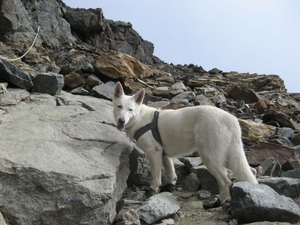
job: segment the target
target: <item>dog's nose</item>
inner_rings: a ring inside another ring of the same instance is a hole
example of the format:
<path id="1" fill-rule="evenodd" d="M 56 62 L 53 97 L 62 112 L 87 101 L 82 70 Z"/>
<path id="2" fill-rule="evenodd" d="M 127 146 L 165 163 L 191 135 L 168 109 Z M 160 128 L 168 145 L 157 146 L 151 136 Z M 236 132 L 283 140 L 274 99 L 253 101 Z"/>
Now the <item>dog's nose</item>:
<path id="1" fill-rule="evenodd" d="M 125 120 L 121 118 L 118 120 L 119 125 L 120 124 L 124 124 L 125 122 Z"/>

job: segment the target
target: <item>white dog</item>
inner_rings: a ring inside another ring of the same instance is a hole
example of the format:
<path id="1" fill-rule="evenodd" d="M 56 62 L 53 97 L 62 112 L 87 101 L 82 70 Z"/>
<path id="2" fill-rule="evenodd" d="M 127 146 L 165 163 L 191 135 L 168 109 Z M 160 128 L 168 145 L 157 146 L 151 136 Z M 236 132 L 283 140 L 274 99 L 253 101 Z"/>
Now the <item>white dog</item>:
<path id="1" fill-rule="evenodd" d="M 157 109 L 142 104 L 145 93 L 144 89 L 139 90 L 135 95 L 131 96 L 125 95 L 121 84 L 118 82 L 114 90 L 113 107 L 114 116 L 119 130 L 125 130 L 127 135 L 130 139 L 136 141 L 136 145 L 146 153 L 149 161 L 152 178 L 151 189 L 157 192 L 161 184 L 161 169 L 163 164 L 168 179 L 171 184 L 175 185 L 177 178 L 171 156 L 174 157 L 191 153 L 197 150 L 203 162 L 211 173 L 216 179 L 218 183 L 220 191 L 220 200 L 223 204 L 229 197 L 229 187 L 231 183 L 227 175 L 225 167 L 231 169 L 235 177 L 240 181 L 246 181 L 258 183 L 249 165 L 245 156 L 241 139 L 241 131 L 237 118 L 221 109 L 211 106 L 205 106 L 189 107 L 176 110 L 169 110 L 157 111 Z"/>

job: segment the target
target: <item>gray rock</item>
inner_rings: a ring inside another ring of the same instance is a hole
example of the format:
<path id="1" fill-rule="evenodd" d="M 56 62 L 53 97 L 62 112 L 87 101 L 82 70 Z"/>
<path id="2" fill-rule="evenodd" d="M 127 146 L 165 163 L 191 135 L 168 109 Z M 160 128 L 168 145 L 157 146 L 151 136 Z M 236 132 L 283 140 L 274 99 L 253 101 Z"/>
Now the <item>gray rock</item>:
<path id="1" fill-rule="evenodd" d="M 192 173 L 188 175 L 184 180 L 181 186 L 182 186 L 183 189 L 188 191 L 191 192 L 197 192 L 199 188 L 200 182 L 199 178 L 198 178 L 197 174 L 193 173 Z"/>
<path id="2" fill-rule="evenodd" d="M 298 179 L 300 179 L 300 168 L 298 168 L 298 169 L 286 171 L 282 173 L 281 172 L 281 177 L 288 177 Z"/>
<path id="3" fill-rule="evenodd" d="M 185 85 L 184 86 L 183 82 L 179 81 L 181 82 L 177 82 L 175 83 L 171 86 L 171 90 L 182 90 L 186 91 L 187 89 Z"/>
<path id="4" fill-rule="evenodd" d="M 214 194 L 220 193 L 219 192 L 219 190 L 217 181 L 214 176 L 210 173 L 206 167 L 207 166 L 201 165 L 203 166 L 194 167 L 190 169 L 191 172 L 197 174 L 198 177 L 200 181 L 200 189 L 203 190 L 207 190 Z"/>
<path id="5" fill-rule="evenodd" d="M 201 190 L 197 192 L 198 195 L 201 200 L 203 199 L 207 199 L 211 197 L 211 195 L 212 195 L 210 191 L 206 190 Z"/>
<path id="6" fill-rule="evenodd" d="M 24 71 L 19 69 L 19 68 L 5 60 L 0 59 L 0 79 L 2 79 L 11 83 L 17 86 L 18 87 L 28 90 L 30 90 L 33 86 L 33 84 L 29 74 L 28 73 Z"/>
<path id="7" fill-rule="evenodd" d="M 200 166 L 202 164 L 202 160 L 201 157 L 185 157 L 180 160 L 185 164 L 188 169 L 191 169 L 189 168 Z"/>
<path id="8" fill-rule="evenodd" d="M 164 193 L 157 194 L 148 199 L 148 201 L 143 205 L 137 209 L 137 213 L 138 213 L 140 219 L 144 221 L 148 224 L 152 224 L 155 222 L 165 218 L 176 213 L 180 208 L 180 206 L 178 202 L 173 198 L 172 194 L 167 192 L 162 192 Z"/>
<path id="9" fill-rule="evenodd" d="M 267 159 L 259 166 L 262 168 L 261 174 L 262 176 L 266 176 L 277 177 L 281 172 L 281 165 L 278 160 L 272 157 Z"/>
<path id="10" fill-rule="evenodd" d="M 7 224 L 4 219 L 2 214 L 0 211 L 0 225 L 7 225 Z"/>
<path id="11" fill-rule="evenodd" d="M 116 83 L 112 81 L 109 81 L 109 82 L 98 85 L 94 87 L 93 86 L 93 91 L 98 95 L 101 97 L 103 97 L 107 99 L 112 100 L 113 98 L 114 92 L 114 88 Z"/>
<path id="12" fill-rule="evenodd" d="M 170 90 L 169 87 L 158 87 L 156 88 L 152 91 L 153 95 L 162 97 L 167 98 L 168 98 L 170 94 Z"/>
<path id="13" fill-rule="evenodd" d="M 277 193 L 287 196 L 287 197 L 296 198 L 300 196 L 300 179 L 296 179 L 288 177 L 262 177 L 258 179 L 260 183 L 265 184 L 269 186 L 274 189 Z"/>
<path id="14" fill-rule="evenodd" d="M 38 73 L 34 79 L 34 90 L 41 93 L 47 93 L 51 95 L 59 95 L 64 85 L 64 79 L 63 75 L 54 73 L 40 73 L 39 75 Z"/>
<path id="15" fill-rule="evenodd" d="M 32 94 L 30 103 L 21 102 L 14 106 L 1 107 L 7 112 L 1 116 L 0 155 L 0 199 L 1 211 L 5 219 L 9 220 L 11 224 L 61 224 L 61 220 L 66 224 L 112 224 L 116 215 L 116 203 L 121 197 L 126 187 L 126 183 L 129 173 L 128 155 L 132 148 L 124 134 L 118 131 L 113 125 L 112 106 L 111 102 L 91 97 L 73 95 L 62 92 L 60 96 L 60 105 L 55 104 L 58 100 L 53 96 L 45 94 Z"/>
<path id="16" fill-rule="evenodd" d="M 239 223 L 247 223 L 259 221 L 267 221 L 290 222 L 297 222 L 300 218 L 300 210 L 296 203 L 292 199 L 278 194 L 273 189 L 266 185 L 260 184 L 255 184 L 247 182 L 238 182 L 233 185 L 230 189 L 231 199 L 230 205 L 231 209 L 232 217 L 238 220 Z"/>

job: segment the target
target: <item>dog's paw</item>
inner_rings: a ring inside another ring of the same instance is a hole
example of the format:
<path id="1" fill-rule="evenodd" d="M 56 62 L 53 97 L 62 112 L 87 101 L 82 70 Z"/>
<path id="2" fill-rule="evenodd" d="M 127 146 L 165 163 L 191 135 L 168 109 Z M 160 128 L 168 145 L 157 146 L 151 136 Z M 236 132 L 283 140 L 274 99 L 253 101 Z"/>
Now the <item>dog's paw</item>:
<path id="1" fill-rule="evenodd" d="M 149 198 L 153 196 L 156 192 L 152 189 L 151 188 L 147 190 L 146 189 L 145 194 L 146 198 Z"/>
<path id="2" fill-rule="evenodd" d="M 176 189 L 176 186 L 173 184 L 167 184 L 160 187 L 160 192 L 169 192 L 173 193 Z"/>
<path id="3" fill-rule="evenodd" d="M 217 196 L 215 197 L 210 201 L 204 204 L 203 203 L 203 208 L 206 210 L 212 208 L 216 208 L 220 206 L 221 206 L 221 202 L 219 198 Z"/>

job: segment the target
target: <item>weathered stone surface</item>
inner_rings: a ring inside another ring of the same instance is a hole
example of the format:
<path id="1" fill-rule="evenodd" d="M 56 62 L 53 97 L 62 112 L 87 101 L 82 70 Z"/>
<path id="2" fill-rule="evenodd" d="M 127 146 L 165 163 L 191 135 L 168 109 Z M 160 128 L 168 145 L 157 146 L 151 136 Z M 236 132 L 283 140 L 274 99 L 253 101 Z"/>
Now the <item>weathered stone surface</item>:
<path id="1" fill-rule="evenodd" d="M 92 87 L 96 86 L 101 84 L 102 82 L 99 78 L 94 75 L 90 75 L 90 77 L 89 75 L 86 81 L 86 84 Z"/>
<path id="2" fill-rule="evenodd" d="M 164 192 L 153 196 L 143 205 L 137 209 L 137 213 L 138 213 L 140 219 L 144 221 L 148 224 L 152 224 L 155 222 L 174 214 L 180 209 L 180 206 L 178 202 L 173 198 L 172 194 L 167 192 Z"/>
<path id="3" fill-rule="evenodd" d="M 300 168 L 298 168 L 298 169 L 286 171 L 282 173 L 281 174 L 282 177 L 288 177 L 298 179 L 300 179 Z"/>
<path id="4" fill-rule="evenodd" d="M 102 55 L 95 60 L 94 65 L 96 71 L 108 77 L 113 79 L 128 78 L 145 78 L 150 76 L 153 72 L 151 68 L 134 58 L 129 55 L 113 51 L 106 51 L 102 53 Z"/>
<path id="5" fill-rule="evenodd" d="M 85 81 L 78 73 L 72 72 L 64 76 L 64 82 L 65 86 L 67 86 L 69 88 L 73 88 L 82 87 L 85 83 Z"/>
<path id="6" fill-rule="evenodd" d="M 29 74 L 26 72 L 21 70 L 17 67 L 5 60 L 1 59 L 0 60 L 0 79 L 2 79 L 11 83 L 17 86 L 18 87 L 28 90 L 30 90 L 33 86 L 33 84 Z"/>
<path id="7" fill-rule="evenodd" d="M 282 165 L 286 163 L 287 162 L 296 160 L 299 164 L 299 158 L 298 157 L 295 153 L 295 149 L 283 146 L 276 144 L 265 142 L 258 142 L 260 143 L 245 148 L 246 155 L 249 163 L 253 165 L 258 165 L 260 164 L 268 158 L 272 157 L 277 159 L 280 163 Z M 300 165 L 297 166 L 296 169 L 300 167 Z M 292 164 L 296 166 L 298 165 Z"/>
<path id="8" fill-rule="evenodd" d="M 287 196 L 287 197 L 296 198 L 300 196 L 300 179 L 296 179 L 288 177 L 261 177 L 258 179 L 260 183 L 265 184 L 269 186 L 277 192 L 278 193 Z"/>
<path id="9" fill-rule="evenodd" d="M 272 126 L 259 123 L 249 120 L 247 120 L 239 119 L 239 123 L 241 127 L 242 131 L 242 140 L 245 142 L 253 142 L 264 141 L 270 137 L 271 136 L 275 134 L 276 130 L 276 128 Z"/>
<path id="10" fill-rule="evenodd" d="M 290 222 L 297 222 L 300 218 L 300 209 L 293 200 L 284 196 L 278 194 L 271 188 L 266 185 L 260 184 L 260 185 L 247 182 L 238 182 L 233 185 L 230 189 L 231 199 L 232 197 L 230 204 L 232 216 L 237 219 L 239 223 L 246 223 L 260 221 L 267 221 Z"/>
<path id="11" fill-rule="evenodd" d="M 277 159 L 276 159 L 272 157 L 267 159 L 262 163 L 260 165 L 261 169 L 262 167 L 261 174 L 258 175 L 267 176 L 276 177 L 280 175 L 281 171 L 281 166 Z"/>
<path id="12" fill-rule="evenodd" d="M 93 86 L 93 91 L 99 95 L 101 97 L 103 97 L 107 99 L 112 100 L 113 98 L 114 92 L 114 88 L 116 83 L 112 81 L 110 81 L 106 83 L 103 83 L 94 87 Z"/>
<path id="13" fill-rule="evenodd" d="M 78 8 L 76 9 L 68 8 L 65 14 L 66 19 L 70 24 L 73 29 L 82 34 L 86 35 L 88 32 L 97 31 L 101 32 L 103 29 L 103 19 L 104 21 L 103 13 L 101 8 L 93 9 L 88 9 Z"/>
<path id="14" fill-rule="evenodd" d="M 41 93 L 47 93 L 51 95 L 59 95 L 64 85 L 64 80 L 63 75 L 54 73 L 39 73 L 41 74 L 37 74 L 34 80 L 34 90 Z"/>
<path id="15" fill-rule="evenodd" d="M 256 93 L 252 90 L 246 90 L 241 88 L 237 86 L 235 86 L 227 93 L 231 96 L 236 99 L 244 100 L 246 104 L 247 103 L 251 103 L 256 102 L 260 99 L 259 98 Z"/>
<path id="16" fill-rule="evenodd" d="M 194 167 L 190 169 L 191 172 L 197 174 L 198 177 L 200 182 L 200 189 L 203 190 L 207 190 L 215 194 L 219 193 L 219 190 L 217 181 L 214 176 L 210 173 L 206 167 L 207 166 L 202 165 L 200 166 Z"/>
<path id="17" fill-rule="evenodd" d="M 29 103 L 22 102 L 14 106 L 3 107 L 7 113 L 1 116 L 0 155 L 0 200 L 1 210 L 6 220 L 13 224 L 40 224 L 44 223 L 51 224 L 77 224 L 111 224 L 115 216 L 116 201 L 120 199 L 126 186 L 126 181 L 129 174 L 128 161 L 128 155 L 131 148 L 124 135 L 113 126 L 112 106 L 110 102 L 91 97 L 76 96 L 63 92 L 58 99 L 47 94 L 33 94 Z M 55 104 L 59 101 L 60 105 Z"/>

